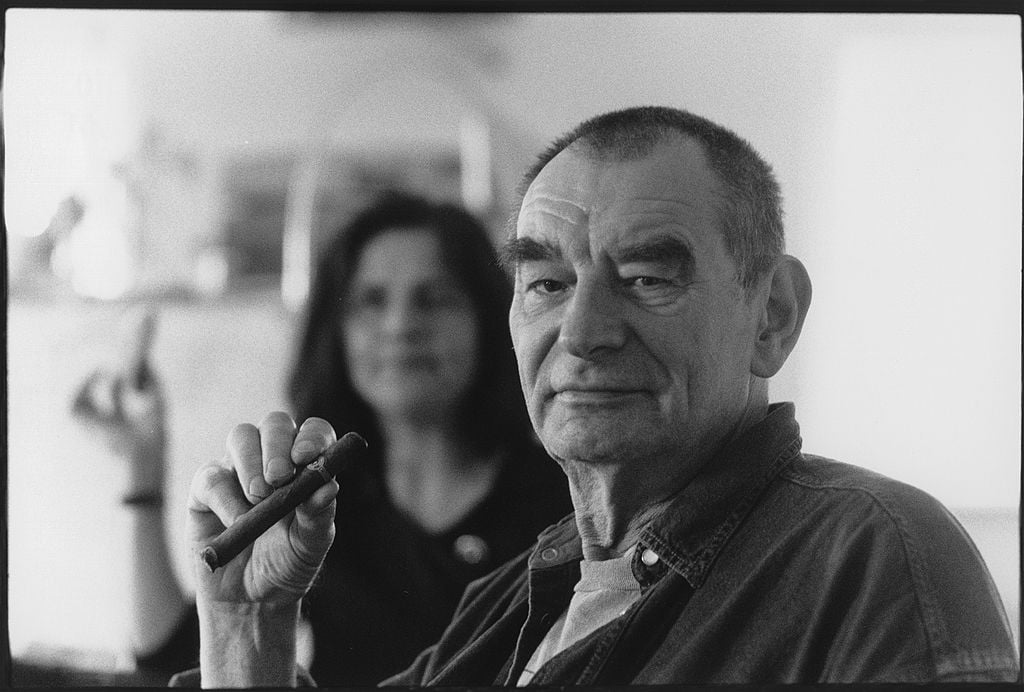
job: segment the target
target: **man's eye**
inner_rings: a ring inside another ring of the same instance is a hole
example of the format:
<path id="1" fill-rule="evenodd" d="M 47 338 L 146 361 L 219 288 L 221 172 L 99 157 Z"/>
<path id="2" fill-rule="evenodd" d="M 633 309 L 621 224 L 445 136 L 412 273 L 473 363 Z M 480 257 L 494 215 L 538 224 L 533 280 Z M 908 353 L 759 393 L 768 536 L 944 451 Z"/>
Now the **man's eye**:
<path id="1" fill-rule="evenodd" d="M 528 290 L 540 293 L 555 293 L 565 289 L 565 283 L 551 279 L 541 279 L 532 282 L 527 286 Z"/>
<path id="2" fill-rule="evenodd" d="M 670 283 L 669 280 L 663 278 L 652 276 L 643 276 L 630 277 L 626 281 L 626 285 L 643 288 L 650 287 L 656 287 Z"/>

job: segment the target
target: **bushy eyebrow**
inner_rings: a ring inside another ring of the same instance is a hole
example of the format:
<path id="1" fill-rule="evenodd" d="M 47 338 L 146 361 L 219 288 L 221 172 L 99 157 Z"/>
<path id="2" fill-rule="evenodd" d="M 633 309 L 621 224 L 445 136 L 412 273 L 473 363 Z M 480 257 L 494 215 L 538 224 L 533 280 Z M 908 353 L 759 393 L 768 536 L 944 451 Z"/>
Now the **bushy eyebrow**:
<path id="1" fill-rule="evenodd" d="M 677 264 L 684 273 L 692 271 L 694 263 L 694 254 L 689 244 L 684 240 L 675 236 L 666 235 L 646 239 L 640 242 L 624 245 L 618 248 L 613 254 L 615 260 L 618 264 L 651 262 L 656 263 Z"/>
<path id="2" fill-rule="evenodd" d="M 552 260 L 558 260 L 562 258 L 561 249 L 556 245 L 530 238 L 512 238 L 505 242 L 500 251 L 499 256 L 502 266 L 511 271 L 525 262 Z"/>
<path id="3" fill-rule="evenodd" d="M 682 273 L 692 273 L 694 264 L 694 254 L 689 244 L 684 240 L 674 236 L 666 235 L 645 239 L 639 242 L 624 244 L 613 252 L 613 258 L 617 264 L 638 263 L 647 262 L 676 265 Z M 524 263 L 534 261 L 557 261 L 562 259 L 563 255 L 560 247 L 555 244 L 530 238 L 511 238 L 500 248 L 499 261 L 504 268 L 511 272 Z"/>

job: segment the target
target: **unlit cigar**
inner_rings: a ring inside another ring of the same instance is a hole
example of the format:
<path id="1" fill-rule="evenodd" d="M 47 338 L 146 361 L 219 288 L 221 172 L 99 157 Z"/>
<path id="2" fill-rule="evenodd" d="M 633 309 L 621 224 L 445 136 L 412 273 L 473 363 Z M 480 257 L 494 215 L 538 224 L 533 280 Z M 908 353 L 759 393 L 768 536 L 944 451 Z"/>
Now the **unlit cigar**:
<path id="1" fill-rule="evenodd" d="M 342 467 L 361 456 L 368 444 L 358 433 L 349 432 L 325 449 L 319 457 L 302 469 L 291 482 L 274 490 L 270 495 L 239 517 L 201 551 L 200 556 L 212 572 L 230 561 L 273 525 L 306 500 L 320 487 L 334 478 Z"/>

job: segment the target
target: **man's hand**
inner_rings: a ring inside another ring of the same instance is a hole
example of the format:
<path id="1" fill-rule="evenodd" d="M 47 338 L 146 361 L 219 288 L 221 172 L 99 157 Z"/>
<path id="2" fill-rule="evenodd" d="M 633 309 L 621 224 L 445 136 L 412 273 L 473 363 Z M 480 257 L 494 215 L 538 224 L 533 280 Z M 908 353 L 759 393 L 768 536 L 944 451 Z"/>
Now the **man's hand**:
<path id="1" fill-rule="evenodd" d="M 200 550 L 227 526 L 278 487 L 291 481 L 297 470 L 314 460 L 324 448 L 336 440 L 330 423 L 318 418 L 308 419 L 298 430 L 288 414 L 275 412 L 265 417 L 258 426 L 244 424 L 236 426 L 229 435 L 225 461 L 200 468 L 193 478 L 189 500 L 189 538 L 195 553 L 198 588 L 206 599 L 225 602 L 287 602 L 299 600 L 311 584 L 334 538 L 334 501 L 339 485 L 333 480 L 319 489 L 291 515 L 277 523 L 238 556 L 212 574 L 198 556 Z"/>
<path id="2" fill-rule="evenodd" d="M 315 459 L 325 447 L 335 441 L 335 432 L 326 421 L 316 418 L 307 419 L 298 430 L 289 415 L 275 411 L 264 418 L 257 427 L 246 423 L 235 427 L 229 436 L 224 462 L 201 467 L 193 478 L 189 500 L 188 536 L 193 549 L 198 607 L 200 612 L 202 685 L 223 687 L 293 684 L 295 671 L 295 636 L 299 602 L 310 586 L 334 538 L 335 498 L 339 488 L 337 481 L 329 481 L 288 516 L 278 522 L 232 560 L 212 573 L 198 555 L 203 547 L 233 521 L 277 487 L 291 481 L 297 470 Z"/>

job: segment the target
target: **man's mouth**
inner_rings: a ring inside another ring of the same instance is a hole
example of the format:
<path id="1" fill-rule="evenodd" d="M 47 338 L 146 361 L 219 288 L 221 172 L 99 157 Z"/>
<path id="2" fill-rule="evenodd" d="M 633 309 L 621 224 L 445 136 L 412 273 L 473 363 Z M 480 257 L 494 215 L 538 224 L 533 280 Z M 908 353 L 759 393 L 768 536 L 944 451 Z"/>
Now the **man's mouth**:
<path id="1" fill-rule="evenodd" d="M 553 393 L 553 398 L 561 403 L 583 405 L 597 405 L 617 402 L 624 399 L 643 395 L 643 390 L 622 388 L 611 388 L 588 387 L 584 388 L 565 388 L 557 390 Z"/>

